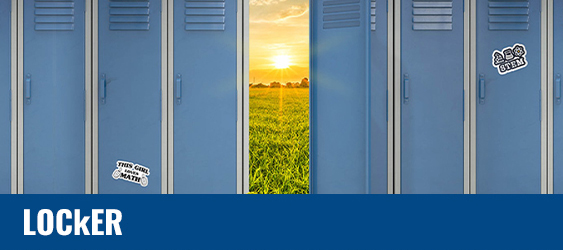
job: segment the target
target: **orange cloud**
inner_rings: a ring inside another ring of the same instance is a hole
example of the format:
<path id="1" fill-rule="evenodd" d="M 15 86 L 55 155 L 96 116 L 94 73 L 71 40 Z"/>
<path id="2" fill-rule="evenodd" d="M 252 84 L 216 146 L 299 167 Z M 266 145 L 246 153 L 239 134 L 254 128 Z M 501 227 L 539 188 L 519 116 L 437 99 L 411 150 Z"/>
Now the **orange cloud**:
<path id="1" fill-rule="evenodd" d="M 304 5 L 299 6 L 295 5 L 293 5 L 288 9 L 284 10 L 278 14 L 281 19 L 287 18 L 298 17 L 302 16 L 306 13 L 307 13 L 309 9 L 307 5 L 306 4 Z"/>
<path id="2" fill-rule="evenodd" d="M 259 19 L 251 19 L 250 22 L 253 23 L 278 23 L 286 21 L 290 19 L 295 18 L 301 17 L 305 15 L 309 12 L 309 8 L 307 3 L 303 5 L 293 5 L 286 9 L 279 12 L 277 14 L 275 18 Z"/>

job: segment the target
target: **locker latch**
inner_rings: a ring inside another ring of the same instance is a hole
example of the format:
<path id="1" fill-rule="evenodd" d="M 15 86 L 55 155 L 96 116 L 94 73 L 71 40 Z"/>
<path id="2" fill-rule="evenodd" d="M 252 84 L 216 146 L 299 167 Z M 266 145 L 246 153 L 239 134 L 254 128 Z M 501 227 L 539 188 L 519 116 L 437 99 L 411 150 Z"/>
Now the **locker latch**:
<path id="1" fill-rule="evenodd" d="M 179 105 L 181 104 L 182 88 L 182 76 L 181 74 L 177 74 L 175 81 L 175 98 L 177 105 Z"/>
<path id="2" fill-rule="evenodd" d="M 30 104 L 31 102 L 31 74 L 27 74 L 25 78 L 25 100 L 27 104 Z"/>
<path id="3" fill-rule="evenodd" d="M 404 103 L 408 103 L 409 102 L 409 98 L 410 90 L 409 92 L 410 86 L 410 81 L 409 76 L 408 74 L 404 74 L 403 79 L 403 95 Z"/>
<path id="4" fill-rule="evenodd" d="M 484 74 L 480 74 L 479 77 L 479 102 L 480 104 L 484 104 L 485 100 L 485 78 Z"/>
<path id="5" fill-rule="evenodd" d="M 555 100 L 557 104 L 560 104 L 561 102 L 561 74 L 557 74 L 556 76 L 555 83 Z"/>
<path id="6" fill-rule="evenodd" d="M 105 74 L 101 74 L 99 81 L 99 92 L 100 102 L 101 104 L 105 104 L 106 102 L 106 84 L 107 86 L 106 76 Z"/>

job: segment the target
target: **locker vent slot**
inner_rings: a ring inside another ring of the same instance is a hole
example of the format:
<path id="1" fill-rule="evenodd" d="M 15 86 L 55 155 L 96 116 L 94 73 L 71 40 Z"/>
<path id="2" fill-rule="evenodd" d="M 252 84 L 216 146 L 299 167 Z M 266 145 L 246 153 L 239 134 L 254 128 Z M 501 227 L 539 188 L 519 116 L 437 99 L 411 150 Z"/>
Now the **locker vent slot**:
<path id="1" fill-rule="evenodd" d="M 345 28 L 354 27 L 360 27 L 360 0 L 327 0 L 323 2 L 323 29 Z M 375 10 L 373 6 L 374 2 L 372 2 L 372 14 Z M 372 25 L 372 30 L 374 27 L 374 22 Z"/>
<path id="2" fill-rule="evenodd" d="M 413 16 L 412 20 L 413 24 L 413 30 L 422 31 L 447 31 L 452 30 L 452 13 L 453 15 L 452 8 L 453 5 L 452 0 L 446 1 L 430 1 L 413 1 L 412 5 L 413 7 Z"/>
<path id="3" fill-rule="evenodd" d="M 524 31 L 528 30 L 529 26 L 529 0 L 511 1 L 506 1 L 496 0 L 494 1 L 489 1 L 489 17 L 488 24 L 489 30 L 512 31 Z"/>
<path id="4" fill-rule="evenodd" d="M 371 30 L 374 31 L 376 30 L 376 0 L 372 0 L 371 3 L 371 8 L 370 12 L 371 18 L 370 16 L 371 20 L 370 22 L 371 24 Z"/>
<path id="5" fill-rule="evenodd" d="M 36 31 L 74 31 L 74 0 L 49 1 L 45 0 L 36 0 L 34 5 L 35 9 L 34 17 L 35 27 Z"/>
<path id="6" fill-rule="evenodd" d="M 109 15 L 109 29 L 113 31 L 148 31 L 150 26 L 150 14 L 150 4 L 149 0 L 112 0 L 109 4 Z"/>
<path id="7" fill-rule="evenodd" d="M 186 0 L 185 7 L 185 31 L 225 31 L 225 0 Z"/>

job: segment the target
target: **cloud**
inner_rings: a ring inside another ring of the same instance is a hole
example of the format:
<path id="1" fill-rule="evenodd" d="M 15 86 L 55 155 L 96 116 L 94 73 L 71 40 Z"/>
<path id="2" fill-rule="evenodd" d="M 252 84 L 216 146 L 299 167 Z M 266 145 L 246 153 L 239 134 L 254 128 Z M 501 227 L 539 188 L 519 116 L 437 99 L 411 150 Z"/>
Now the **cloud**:
<path id="1" fill-rule="evenodd" d="M 298 46 L 307 46 L 307 45 L 309 41 L 305 39 L 302 41 L 296 41 L 281 43 L 270 43 L 263 45 L 264 49 L 271 51 L 276 51 L 293 49 Z"/>
<path id="2" fill-rule="evenodd" d="M 308 7 L 305 3 L 305 5 L 297 6 L 298 5 L 293 5 L 288 9 L 282 11 L 278 14 L 281 19 L 294 17 L 298 17 L 303 15 L 308 11 Z"/>
<path id="3" fill-rule="evenodd" d="M 309 12 L 309 8 L 307 3 L 302 5 L 293 5 L 286 9 L 282 10 L 276 14 L 274 18 L 258 19 L 251 19 L 250 22 L 253 23 L 279 23 L 293 18 L 297 18 L 303 16 Z"/>
<path id="4" fill-rule="evenodd" d="M 249 4 L 252 5 L 259 6 L 268 5 L 277 4 L 281 2 L 285 2 L 287 0 L 250 0 Z"/>

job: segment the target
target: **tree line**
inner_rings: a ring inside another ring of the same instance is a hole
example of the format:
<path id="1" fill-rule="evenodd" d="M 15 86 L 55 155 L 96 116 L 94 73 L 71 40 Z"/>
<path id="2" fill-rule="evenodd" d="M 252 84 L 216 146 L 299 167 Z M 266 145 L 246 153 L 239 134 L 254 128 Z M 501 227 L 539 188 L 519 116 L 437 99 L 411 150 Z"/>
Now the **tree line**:
<path id="1" fill-rule="evenodd" d="M 250 89 L 251 88 L 309 88 L 309 82 L 308 78 L 304 78 L 299 82 L 288 82 L 284 84 L 279 83 L 281 82 L 274 81 L 270 83 L 267 85 L 262 83 L 254 84 L 249 84 Z"/>

